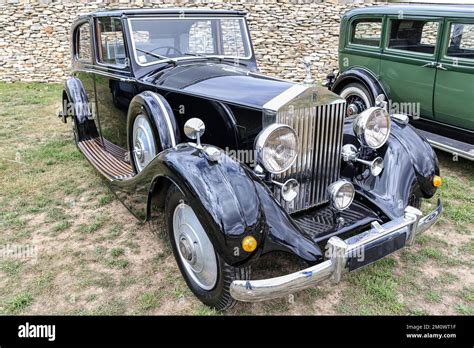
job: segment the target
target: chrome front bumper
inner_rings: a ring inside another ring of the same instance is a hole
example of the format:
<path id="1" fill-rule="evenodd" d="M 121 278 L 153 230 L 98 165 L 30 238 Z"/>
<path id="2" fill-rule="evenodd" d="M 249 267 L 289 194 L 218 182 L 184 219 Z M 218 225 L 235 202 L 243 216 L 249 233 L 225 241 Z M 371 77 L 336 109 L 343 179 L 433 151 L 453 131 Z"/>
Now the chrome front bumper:
<path id="1" fill-rule="evenodd" d="M 372 223 L 372 228 L 369 230 L 344 240 L 338 237 L 332 237 L 328 240 L 326 255 L 328 259 L 316 265 L 294 273 L 269 279 L 242 281 L 232 281 L 230 291 L 233 298 L 240 301 L 251 302 L 261 301 L 285 296 L 315 285 L 326 279 L 330 279 L 335 282 L 339 282 L 343 273 L 357 269 L 373 262 L 407 245 L 413 244 L 416 235 L 430 228 L 438 219 L 442 211 L 442 205 L 439 199 L 437 208 L 422 218 L 422 212 L 414 207 L 408 206 L 405 210 L 404 216 L 381 225 L 376 222 Z"/>

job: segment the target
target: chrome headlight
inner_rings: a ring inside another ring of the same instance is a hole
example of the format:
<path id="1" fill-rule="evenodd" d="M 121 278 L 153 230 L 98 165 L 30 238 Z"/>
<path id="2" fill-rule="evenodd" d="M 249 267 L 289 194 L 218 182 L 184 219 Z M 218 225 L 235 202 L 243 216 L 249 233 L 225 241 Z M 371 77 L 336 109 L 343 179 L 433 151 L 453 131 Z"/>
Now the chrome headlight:
<path id="1" fill-rule="evenodd" d="M 281 124 L 272 124 L 261 131 L 257 138 L 255 144 L 257 160 L 268 172 L 275 174 L 281 173 L 287 170 L 292 166 L 296 159 L 298 151 L 298 138 L 296 132 L 289 126 Z"/>
<path id="2" fill-rule="evenodd" d="M 368 146 L 373 149 L 378 149 L 386 143 L 390 134 L 390 125 L 391 123 L 389 114 L 386 110 L 378 107 L 372 107 L 360 113 L 354 121 L 353 126 L 354 133 L 362 144 Z"/>

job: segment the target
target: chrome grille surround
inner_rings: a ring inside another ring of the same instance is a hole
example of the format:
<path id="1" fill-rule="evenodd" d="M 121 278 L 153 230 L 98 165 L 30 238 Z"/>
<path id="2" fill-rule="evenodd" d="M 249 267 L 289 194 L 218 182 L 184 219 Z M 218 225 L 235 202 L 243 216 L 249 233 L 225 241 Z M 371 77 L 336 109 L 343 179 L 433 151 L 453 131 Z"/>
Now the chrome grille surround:
<path id="1" fill-rule="evenodd" d="M 346 101 L 324 88 L 301 85 L 295 85 L 265 105 L 263 123 L 264 127 L 276 122 L 288 125 L 294 128 L 299 138 L 299 148 L 298 157 L 294 165 L 287 171 L 274 177 L 276 181 L 283 182 L 291 178 L 296 179 L 300 185 L 299 195 L 291 202 L 285 202 L 281 196 L 280 190 L 275 184 L 274 191 L 275 197 L 286 210 L 291 213 L 307 209 L 328 202 L 327 186 L 340 178 L 340 172 L 341 153 L 343 141 L 343 130 L 346 107 Z"/>

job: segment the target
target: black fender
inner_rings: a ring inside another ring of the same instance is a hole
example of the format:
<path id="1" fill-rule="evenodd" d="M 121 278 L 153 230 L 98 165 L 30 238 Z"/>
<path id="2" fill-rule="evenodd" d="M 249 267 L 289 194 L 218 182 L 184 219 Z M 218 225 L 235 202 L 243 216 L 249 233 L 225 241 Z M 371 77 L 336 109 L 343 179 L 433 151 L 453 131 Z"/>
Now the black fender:
<path id="1" fill-rule="evenodd" d="M 392 219 L 403 216 L 404 210 L 408 204 L 412 191 L 419 187 L 422 197 L 429 198 L 435 194 L 436 190 L 432 183 L 434 175 L 439 175 L 439 164 L 436 154 L 428 142 L 420 136 L 411 125 L 392 120 L 391 133 L 386 144 L 376 151 L 371 157 L 380 156 L 384 159 L 384 169 L 379 176 L 366 175 L 360 176 L 354 165 L 343 162 L 342 169 L 342 175 L 353 182 L 356 192 L 366 198 L 380 209 L 387 216 Z M 359 148 L 360 145 L 352 130 L 352 120 L 347 120 L 344 126 L 344 143 L 350 143 Z"/>
<path id="2" fill-rule="evenodd" d="M 174 146 L 180 143 L 180 133 L 171 107 L 165 98 L 161 95 L 157 93 L 149 91 L 144 91 L 133 98 L 128 109 L 127 122 L 127 134 L 129 150 L 132 148 L 132 141 L 130 132 L 133 128 L 133 123 L 134 117 L 145 109 L 146 112 L 150 117 L 151 126 L 156 133 L 155 138 L 159 142 L 158 146 L 161 151 Z"/>
<path id="3" fill-rule="evenodd" d="M 372 94 L 374 98 L 381 94 L 385 95 L 386 99 L 389 97 L 384 89 L 380 83 L 377 79 L 371 72 L 364 68 L 355 67 L 342 72 L 344 73 L 339 74 L 331 89 L 334 93 L 338 94 L 342 91 L 343 87 L 350 83 L 354 82 L 358 82 L 364 85 Z"/>
<path id="4" fill-rule="evenodd" d="M 89 99 L 82 83 L 77 77 L 71 77 L 65 81 L 63 96 L 63 115 L 69 115 L 75 118 L 75 122 L 77 130 L 77 141 L 97 137 L 98 133 L 89 104 Z"/>
<path id="5" fill-rule="evenodd" d="M 320 248 L 302 235 L 281 206 L 276 203 L 266 185 L 247 167 L 233 160 L 221 151 L 221 158 L 217 162 L 209 160 L 205 152 L 191 144 L 180 144 L 162 152 L 149 163 L 146 168 L 131 179 L 110 182 L 112 189 L 133 214 L 142 220 L 150 219 L 153 193 L 166 181 L 171 181 L 182 191 L 192 206 L 215 248 L 228 264 L 236 266 L 256 260 L 261 254 L 275 250 L 281 250 L 293 253 L 308 262 L 314 263 L 323 257 Z M 258 246 L 256 251 L 249 253 L 242 250 L 241 243 L 244 236 L 252 236 L 257 240 Z"/>

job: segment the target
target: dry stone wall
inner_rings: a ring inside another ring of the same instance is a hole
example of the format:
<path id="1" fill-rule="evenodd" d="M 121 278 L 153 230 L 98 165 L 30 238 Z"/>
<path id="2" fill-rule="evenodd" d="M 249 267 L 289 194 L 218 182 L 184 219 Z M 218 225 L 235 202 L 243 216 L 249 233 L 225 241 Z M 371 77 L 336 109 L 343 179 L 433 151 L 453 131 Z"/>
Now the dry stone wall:
<path id="1" fill-rule="evenodd" d="M 218 9 L 234 9 L 245 10 L 248 14 L 248 19 L 256 55 L 261 72 L 283 78 L 299 81 L 304 80 L 305 72 L 302 58 L 310 55 L 313 59 L 313 77 L 321 81 L 330 69 L 337 66 L 337 56 L 340 18 L 343 13 L 355 7 L 373 5 L 372 0 L 234 0 L 230 1 L 214 0 L 205 1 L 195 0 L 120 0 L 116 1 L 104 0 L 83 0 L 76 2 L 65 0 L 0 0 L 0 81 L 27 81 L 60 82 L 68 77 L 70 66 L 70 24 L 78 15 L 106 8 L 131 8 L 200 7 Z"/>

